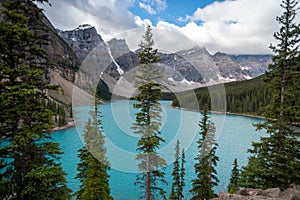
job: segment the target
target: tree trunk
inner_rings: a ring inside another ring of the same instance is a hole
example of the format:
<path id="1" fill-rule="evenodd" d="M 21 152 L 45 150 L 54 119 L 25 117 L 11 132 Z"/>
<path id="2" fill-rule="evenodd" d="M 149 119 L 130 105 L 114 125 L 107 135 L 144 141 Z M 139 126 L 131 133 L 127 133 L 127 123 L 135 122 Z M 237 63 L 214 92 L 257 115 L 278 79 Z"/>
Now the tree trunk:
<path id="1" fill-rule="evenodd" d="M 150 158 L 150 149 L 147 149 L 147 150 L 146 154 L 147 152 L 146 174 L 146 200 L 150 200 L 151 186 L 150 181 L 151 178 L 150 169 L 151 171 L 150 166 L 150 161 L 151 163 Z M 147 123 L 151 122 L 150 121 L 150 106 L 148 103 L 147 114 L 147 118 L 148 122 Z M 149 125 L 151 124 L 147 124 L 147 139 L 149 139 L 150 135 L 150 130 Z M 147 148 L 149 148 L 148 146 Z"/>
<path id="2" fill-rule="evenodd" d="M 150 184 L 150 165 L 149 152 L 147 155 L 147 164 L 146 179 L 146 200 L 150 200 L 151 185 Z"/>

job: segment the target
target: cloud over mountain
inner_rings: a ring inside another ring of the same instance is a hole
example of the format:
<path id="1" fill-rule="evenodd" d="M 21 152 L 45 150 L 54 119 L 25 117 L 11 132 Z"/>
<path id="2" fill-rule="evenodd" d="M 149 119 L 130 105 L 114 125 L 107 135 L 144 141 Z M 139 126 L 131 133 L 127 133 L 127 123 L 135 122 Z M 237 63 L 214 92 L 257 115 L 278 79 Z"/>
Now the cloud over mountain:
<path id="1" fill-rule="evenodd" d="M 126 32 L 137 33 L 141 32 L 132 30 L 144 27 L 150 25 L 163 33 L 167 30 L 168 34 L 160 34 L 161 37 L 156 37 L 156 44 L 166 44 L 161 48 L 171 51 L 177 51 L 181 44 L 183 49 L 187 47 L 188 40 L 192 40 L 195 44 L 205 46 L 212 53 L 219 51 L 234 54 L 253 54 L 270 53 L 269 44 L 275 42 L 272 36 L 274 32 L 278 30 L 278 24 L 275 20 L 277 16 L 281 15 L 280 0 L 226 0 L 221 2 L 217 1 L 202 8 L 195 6 L 195 13 L 187 13 L 186 16 L 177 18 L 183 24 L 179 25 L 165 20 L 160 20 L 154 25 L 152 18 L 133 14 L 130 9 L 135 6 L 140 6 L 140 9 L 145 9 L 149 13 L 157 17 L 160 13 L 168 8 L 167 0 L 143 0 L 141 1 L 130 0 L 51 0 L 52 7 L 44 6 L 45 12 L 53 24 L 58 28 L 65 30 L 72 29 L 80 24 L 88 23 L 96 27 L 103 37 L 108 40 L 118 35 L 128 35 Z M 141 38 L 141 35 L 129 35 L 134 40 L 130 43 L 136 43 L 137 38 Z M 296 21 L 300 23 L 300 14 L 299 12 Z"/>

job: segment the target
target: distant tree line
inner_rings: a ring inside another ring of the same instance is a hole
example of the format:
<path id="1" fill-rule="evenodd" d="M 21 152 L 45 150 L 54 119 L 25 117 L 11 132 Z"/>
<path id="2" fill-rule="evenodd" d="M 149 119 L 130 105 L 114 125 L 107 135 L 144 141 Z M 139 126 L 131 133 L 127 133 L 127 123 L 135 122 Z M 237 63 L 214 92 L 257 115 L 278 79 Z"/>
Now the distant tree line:
<path id="1" fill-rule="evenodd" d="M 261 76 L 254 79 L 236 82 L 226 83 L 224 85 L 226 97 L 226 111 L 232 113 L 244 113 L 257 115 L 261 115 L 263 111 L 263 107 L 267 106 L 271 101 L 272 93 L 272 89 L 268 88 L 266 83 L 264 81 L 264 76 Z M 224 102 L 222 96 L 218 100 L 218 95 L 222 94 L 222 92 L 218 86 L 210 86 L 210 88 L 199 88 L 189 92 L 179 93 L 175 95 L 180 98 L 180 102 L 177 98 L 173 100 L 172 105 L 176 107 L 182 107 L 192 109 L 196 109 L 198 108 L 203 109 L 204 105 L 208 105 L 208 109 L 211 110 L 211 96 L 215 94 L 216 101 L 214 104 L 214 111 L 220 111 L 223 107 Z M 213 91 L 213 94 L 209 93 Z"/>

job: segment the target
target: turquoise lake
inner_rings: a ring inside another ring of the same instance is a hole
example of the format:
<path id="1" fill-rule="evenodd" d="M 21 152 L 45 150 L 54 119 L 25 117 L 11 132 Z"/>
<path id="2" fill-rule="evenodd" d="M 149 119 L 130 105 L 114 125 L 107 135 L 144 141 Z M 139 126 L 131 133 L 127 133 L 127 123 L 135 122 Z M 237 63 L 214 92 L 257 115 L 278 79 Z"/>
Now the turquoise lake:
<path id="1" fill-rule="evenodd" d="M 137 163 L 134 158 L 136 154 L 135 150 L 138 139 L 137 135 L 132 134 L 131 126 L 135 119 L 134 115 L 135 111 L 132 107 L 133 101 L 116 101 L 99 106 L 103 117 L 101 118 L 106 139 L 107 156 L 111 163 L 110 180 L 111 193 L 115 200 L 127 199 L 125 200 L 138 199 L 140 193 L 137 186 L 134 184 L 137 171 Z M 213 189 L 216 193 L 227 190 L 227 186 L 230 178 L 233 160 L 237 158 L 240 167 L 246 164 L 248 155 L 247 149 L 251 148 L 251 143 L 260 139 L 264 132 L 257 132 L 252 124 L 263 121 L 260 119 L 235 115 L 217 114 L 210 114 L 211 119 L 215 124 L 217 130 L 216 137 L 218 145 L 217 152 L 219 159 L 217 169 L 219 181 L 219 185 Z M 168 194 L 171 188 L 172 180 L 171 174 L 176 140 L 179 139 L 181 147 L 185 149 L 186 159 L 186 184 L 184 194 L 186 199 L 190 199 L 191 180 L 194 178 L 194 159 L 197 154 L 197 143 L 199 129 L 198 123 L 201 118 L 200 113 L 172 108 L 170 101 L 162 101 L 161 104 L 163 109 L 162 116 L 162 125 L 161 130 L 162 136 L 166 141 L 159 150 L 160 156 L 166 160 L 168 165 L 165 171 L 168 184 L 165 188 Z M 89 111 L 92 107 L 75 107 L 74 111 L 76 119 L 76 127 L 56 132 L 52 134 L 53 140 L 59 143 L 64 153 L 61 159 L 62 165 L 67 174 L 68 185 L 74 191 L 78 190 L 80 183 L 75 177 L 77 173 L 76 168 L 79 160 L 77 156 L 77 150 L 83 146 L 82 137 L 83 128 L 89 116 Z"/>

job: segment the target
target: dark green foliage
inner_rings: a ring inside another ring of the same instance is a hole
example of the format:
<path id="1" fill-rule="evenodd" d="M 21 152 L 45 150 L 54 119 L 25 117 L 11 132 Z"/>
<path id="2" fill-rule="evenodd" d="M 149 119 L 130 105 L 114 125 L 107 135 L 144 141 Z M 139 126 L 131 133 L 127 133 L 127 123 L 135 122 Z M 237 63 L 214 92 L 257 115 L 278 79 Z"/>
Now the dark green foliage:
<path id="1" fill-rule="evenodd" d="M 110 92 L 108 87 L 106 83 L 101 79 L 100 79 L 97 86 L 96 91 L 97 96 L 101 99 L 106 100 L 111 100 L 112 96 L 112 93 Z"/>
<path id="2" fill-rule="evenodd" d="M 53 113 L 45 106 L 46 98 L 46 90 L 57 88 L 47 83 L 48 60 L 45 50 L 41 47 L 47 43 L 47 35 L 41 28 L 30 22 L 37 20 L 41 20 L 40 10 L 30 1 L 18 1 L 12 0 L 1 2 L 0 43 L 0 135 L 0 160 L 2 171 L 0 176 L 1 180 L 0 187 L 5 189 L 0 189 L 0 199 L 21 199 L 70 199 L 70 191 L 66 185 L 65 175 L 59 163 L 59 155 L 62 154 L 58 144 L 50 141 L 51 137 L 47 131 L 52 127 L 52 119 Z"/>
<path id="3" fill-rule="evenodd" d="M 175 160 L 173 164 L 173 170 L 172 175 L 173 179 L 171 191 L 170 198 L 168 199 L 176 200 L 178 195 L 178 189 L 180 182 L 180 161 L 179 163 L 180 145 L 179 141 L 178 139 L 175 148 Z"/>
<path id="4" fill-rule="evenodd" d="M 141 198 L 149 200 L 152 199 L 157 199 L 160 195 L 159 199 L 165 199 L 165 190 L 158 184 L 167 184 L 164 178 L 165 172 L 160 168 L 164 168 L 166 164 L 165 160 L 158 155 L 156 151 L 164 140 L 160 135 L 161 134 L 159 130 L 160 126 L 161 116 L 160 117 L 161 107 L 159 101 L 161 98 L 161 89 L 159 84 L 156 80 L 161 77 L 161 72 L 153 65 L 160 59 L 157 55 L 157 50 L 153 48 L 154 42 L 152 39 L 151 27 L 148 27 L 145 34 L 144 39 L 146 41 L 140 43 L 141 50 L 139 54 L 138 54 L 140 66 L 137 71 L 136 78 L 137 88 L 140 93 L 135 98 L 139 103 L 134 104 L 134 108 L 139 109 L 139 111 L 136 115 L 136 121 L 133 126 L 134 133 L 139 134 L 141 137 L 137 145 L 138 146 L 137 150 L 139 153 L 136 158 L 140 162 L 138 166 L 141 173 L 137 175 L 136 183 L 143 192 Z"/>
<path id="5" fill-rule="evenodd" d="M 185 166 L 184 168 L 185 158 L 184 149 L 182 150 L 181 159 L 181 164 L 180 161 L 180 144 L 178 139 L 176 144 L 175 151 L 175 160 L 173 164 L 174 165 L 172 175 L 173 179 L 170 196 L 169 199 L 172 200 L 180 200 L 184 198 L 183 192 L 183 188 L 185 185 L 185 177 L 184 179 L 185 173 Z"/>
<path id="6" fill-rule="evenodd" d="M 239 176 L 239 171 L 238 166 L 237 159 L 235 159 L 233 164 L 233 168 L 231 174 L 230 182 L 228 186 L 228 192 L 233 194 L 236 193 L 239 188 L 238 182 L 239 180 L 240 174 Z"/>
<path id="7" fill-rule="evenodd" d="M 225 88 L 226 96 L 226 102 L 227 104 L 226 108 L 227 112 L 236 113 L 246 113 L 258 115 L 261 115 L 263 107 L 269 104 L 271 100 L 272 90 L 266 87 L 266 83 L 262 79 L 264 77 L 258 77 L 253 79 L 245 81 L 233 82 L 224 84 Z M 178 94 L 177 96 L 180 97 L 180 101 L 182 105 L 179 105 L 178 99 L 174 99 L 172 105 L 182 107 L 193 109 L 199 108 L 203 108 L 205 104 L 208 105 L 208 109 L 211 109 L 211 96 L 219 93 L 221 94 L 220 88 L 217 84 L 217 86 L 210 86 L 210 92 L 213 92 L 214 94 L 209 93 L 208 88 L 200 88 L 193 91 L 189 91 Z M 221 112 L 222 105 L 215 105 L 214 108 L 217 112 L 219 108 Z M 193 92 L 195 92 L 197 98 L 193 98 Z"/>
<path id="8" fill-rule="evenodd" d="M 162 98 L 160 99 L 165 100 L 170 100 L 171 101 L 175 99 L 176 97 L 174 93 L 168 92 L 162 92 Z"/>
<path id="9" fill-rule="evenodd" d="M 97 114 L 99 118 L 100 116 L 97 109 L 91 112 L 91 116 L 92 120 L 89 119 L 85 127 L 84 134 L 84 138 L 85 146 L 79 150 L 79 155 L 80 161 L 77 168 L 79 172 L 76 178 L 80 178 L 81 185 L 79 190 L 76 194 L 78 199 L 83 200 L 106 199 L 105 200 L 113 199 L 110 195 L 109 180 L 109 176 L 107 172 L 109 169 L 109 162 L 105 156 L 106 150 L 104 146 L 104 137 L 102 127 L 101 120 L 97 119 Z"/>
<path id="10" fill-rule="evenodd" d="M 299 85 L 300 76 L 299 69 L 300 54 L 299 52 L 300 32 L 299 25 L 294 24 L 298 2 L 294 0 L 283 0 L 281 6 L 284 12 L 277 20 L 281 26 L 280 30 L 273 35 L 278 42 L 276 46 L 270 46 L 275 54 L 273 58 L 273 64 L 269 66 L 270 72 L 268 72 L 265 80 L 270 88 L 272 88 L 273 94 L 271 103 L 266 108 L 263 114 L 266 119 L 265 123 L 256 124 L 257 130 L 265 129 L 270 137 L 262 137 L 260 142 L 253 142 L 253 149 L 249 150 L 251 154 L 247 166 L 243 168 L 241 175 L 241 186 L 248 187 L 265 188 L 278 187 L 285 190 L 290 184 L 300 184 L 300 150 L 299 131 L 295 130 L 292 125 L 299 124 L 300 112 Z"/>
<path id="11" fill-rule="evenodd" d="M 70 103 L 69 108 L 70 112 L 70 116 L 68 117 L 73 118 L 73 108 L 72 110 L 73 106 L 72 108 L 72 103 Z"/>
<path id="12" fill-rule="evenodd" d="M 194 166 L 195 167 L 195 171 L 197 178 L 192 180 L 193 187 L 190 191 L 193 195 L 192 199 L 198 200 L 205 199 L 209 199 L 215 197 L 215 195 L 213 191 L 213 187 L 217 185 L 219 181 L 216 175 L 217 173 L 215 169 L 216 165 L 217 165 L 218 157 L 215 155 L 216 153 L 217 144 L 214 138 L 215 136 L 215 128 L 214 123 L 210 122 L 209 118 L 207 114 L 207 109 L 205 106 L 203 113 L 203 117 L 199 124 L 201 130 L 199 133 L 200 137 L 198 141 L 197 140 L 198 146 L 198 156 L 195 158 L 196 162 Z"/>
<path id="13" fill-rule="evenodd" d="M 47 100 L 47 104 L 45 104 L 48 109 L 54 113 L 54 120 L 55 124 L 53 125 L 60 127 L 64 125 L 66 125 L 66 113 L 65 109 L 70 109 L 72 108 L 67 108 L 67 105 L 61 103 L 51 98 L 48 98 Z"/>
<path id="14" fill-rule="evenodd" d="M 178 197 L 181 197 L 182 200 L 184 198 L 183 189 L 185 185 L 185 149 L 182 149 L 181 157 L 181 161 L 180 176 L 180 180 L 181 178 L 180 183 L 178 189 Z"/>

